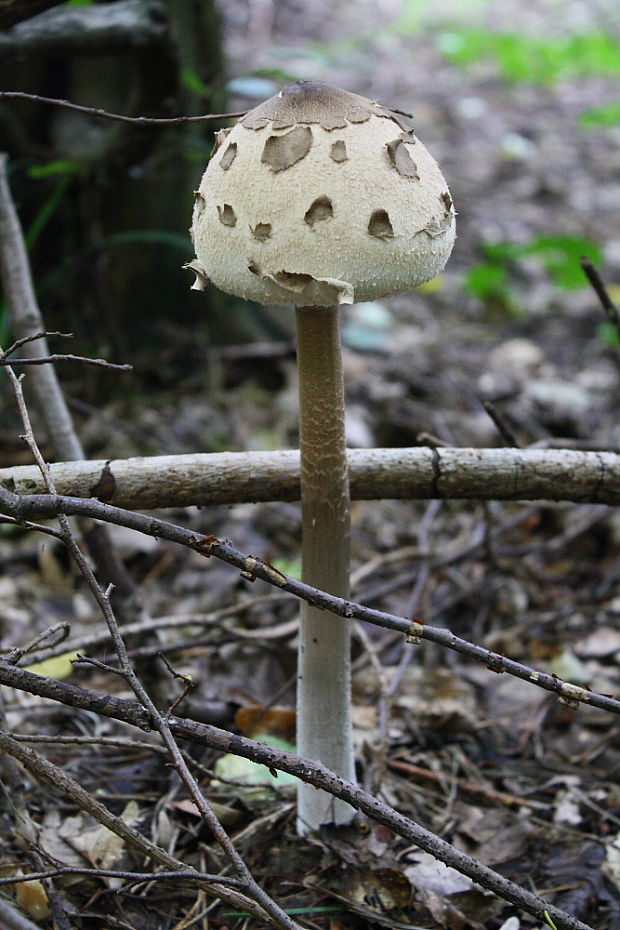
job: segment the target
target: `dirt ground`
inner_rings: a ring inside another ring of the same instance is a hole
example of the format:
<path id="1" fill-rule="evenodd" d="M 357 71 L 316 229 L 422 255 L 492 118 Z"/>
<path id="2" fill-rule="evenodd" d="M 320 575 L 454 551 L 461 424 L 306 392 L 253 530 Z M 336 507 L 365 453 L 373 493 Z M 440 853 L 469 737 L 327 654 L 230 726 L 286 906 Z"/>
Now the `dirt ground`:
<path id="1" fill-rule="evenodd" d="M 222 0 L 231 76 L 277 72 L 334 83 L 413 113 L 413 125 L 442 167 L 458 211 L 458 241 L 447 269 L 435 287 L 343 311 L 349 442 L 352 446 L 412 446 L 429 441 L 457 446 L 507 445 L 483 404 L 488 401 L 521 446 L 619 449 L 619 353 L 591 288 L 564 289 L 538 254 L 523 250 L 506 261 L 502 286 L 480 297 L 464 285 L 469 269 L 484 262 L 485 246 L 507 242 L 525 245 L 542 236 L 583 238 L 599 245 L 600 269 L 612 292 L 620 272 L 620 127 L 582 131 L 578 115 L 617 96 L 613 76 L 571 77 L 546 86 L 506 82 L 487 56 L 463 68 L 451 63 L 437 46 L 456 23 L 551 37 L 572 31 L 620 29 L 614 4 L 539 0 L 421 6 L 419 30 L 402 33 L 390 27 L 405 5 L 393 0 L 313 4 Z M 360 628 L 354 638 L 354 717 L 360 781 L 390 805 L 598 930 L 620 929 L 620 729 L 614 717 L 596 709 L 564 706 L 544 691 L 426 644 L 412 647 L 390 633 Z M 603 505 L 383 501 L 353 505 L 353 599 L 400 616 L 416 616 L 505 655 L 603 693 L 619 693 L 620 627 L 620 516 Z M 372 823 L 362 832 L 301 842 L 295 835 L 292 788 L 276 781 L 240 787 L 239 772 L 195 751 L 203 785 L 258 880 L 307 927 L 352 930 L 371 928 L 533 928 L 541 925 Z M 127 531 L 112 530 L 136 584 L 140 618 L 187 617 L 187 627 L 163 629 L 133 646 L 147 675 L 165 677 L 152 655 L 163 649 L 176 671 L 191 673 L 196 684 L 185 713 L 253 735 L 252 707 L 265 708 L 260 733 L 293 743 L 296 602 L 241 578 L 235 570 Z M 126 397 L 84 417 L 83 437 L 92 457 L 231 449 L 292 448 L 296 443 L 295 361 L 285 345 L 281 357 L 230 359 L 214 350 L 207 375 L 189 375 L 182 396 Z M 154 753 L 122 747 L 58 745 L 43 750 L 117 811 L 136 800 L 143 831 L 193 865 L 214 859 L 213 844 L 168 766 Z M 69 619 L 77 646 L 101 623 L 59 547 L 16 532 L 0 538 L 5 647 L 46 628 L 52 621 Z M 200 895 L 180 892 L 174 908 L 154 887 L 119 894 L 101 881 L 74 879 L 61 890 L 77 927 L 171 928 L 187 914 L 211 928 L 259 926 L 221 906 L 204 919 Z M 299 511 L 297 505 L 273 503 L 174 512 L 174 521 L 222 537 L 294 574 L 298 571 Z M 48 855 L 95 859 L 101 852 L 87 820 L 52 792 L 38 798 L 35 783 L 29 786 L 40 848 Z M 13 731 L 97 737 L 128 734 L 111 722 L 14 692 L 5 696 L 8 725 Z M 122 683 L 91 668 L 74 668 L 70 681 L 122 695 Z M 8 855 L 26 870 L 34 864 L 17 844 Z M 239 95 L 232 107 L 254 105 L 254 96 Z M 4 831 L 11 831 L 12 811 L 3 807 Z M 104 659 L 109 649 L 101 644 L 87 654 Z M 237 611 L 218 618 L 213 612 L 237 604 Z M 244 86 L 258 98 L 261 84 Z M 125 850 L 119 861 L 137 865 Z"/>

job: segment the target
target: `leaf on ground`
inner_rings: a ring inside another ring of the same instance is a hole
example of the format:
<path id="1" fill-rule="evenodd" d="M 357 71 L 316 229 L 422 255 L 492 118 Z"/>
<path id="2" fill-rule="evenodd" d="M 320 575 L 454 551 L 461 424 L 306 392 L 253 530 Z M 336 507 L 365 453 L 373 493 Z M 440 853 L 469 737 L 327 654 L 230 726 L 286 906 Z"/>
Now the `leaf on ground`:
<path id="1" fill-rule="evenodd" d="M 39 879 L 34 881 L 22 882 L 18 883 L 15 887 L 15 894 L 16 902 L 21 909 L 30 917 L 34 920 L 44 920 L 50 916 L 50 910 L 48 896 L 43 884 Z"/>
<path id="2" fill-rule="evenodd" d="M 244 815 L 241 810 L 210 800 L 209 805 L 213 812 L 224 827 L 228 827 L 236 825 Z M 176 810 L 190 815 L 197 818 L 201 818 L 201 814 L 195 802 L 189 799 L 183 799 L 183 800 L 172 803 L 171 807 Z"/>
<path id="3" fill-rule="evenodd" d="M 258 704 L 240 706 L 235 715 L 235 722 L 240 731 L 244 736 L 255 737 L 259 735 L 269 737 L 276 737 L 292 744 L 295 737 L 296 715 L 295 710 L 285 707 L 268 707 Z"/>
<path id="4" fill-rule="evenodd" d="M 449 895 L 470 890 L 474 884 L 471 879 L 427 853 L 421 851 L 415 853 L 415 863 L 405 869 L 405 875 L 416 888 L 432 891 L 442 895 Z"/>
<path id="5" fill-rule="evenodd" d="M 254 763 L 242 757 L 231 754 L 225 754 L 217 760 L 215 767 L 215 773 L 220 778 L 243 783 L 248 786 L 272 786 L 281 788 L 298 783 L 298 778 L 280 770 L 277 774 L 271 771 L 265 766 Z M 294 752 L 294 745 L 276 736 L 261 734 L 259 741 L 274 748 Z"/>
<path id="6" fill-rule="evenodd" d="M 616 887 L 620 890 L 620 832 L 619 832 L 606 843 L 605 852 L 605 860 L 603 864 L 602 869 L 605 874 Z"/>
<path id="7" fill-rule="evenodd" d="M 38 662 L 26 667 L 26 670 L 35 674 L 56 679 L 64 679 L 70 676 L 73 671 L 73 666 L 72 661 L 78 657 L 78 652 L 73 651 Z"/>
<path id="8" fill-rule="evenodd" d="M 92 828 L 84 830 L 71 837 L 70 844 L 77 850 L 96 868 L 111 869 L 118 863 L 123 854 L 125 843 L 123 839 L 103 825 L 98 825 Z M 134 801 L 130 801 L 123 810 L 121 817 L 128 825 L 134 824 L 139 816 L 138 804 Z"/>

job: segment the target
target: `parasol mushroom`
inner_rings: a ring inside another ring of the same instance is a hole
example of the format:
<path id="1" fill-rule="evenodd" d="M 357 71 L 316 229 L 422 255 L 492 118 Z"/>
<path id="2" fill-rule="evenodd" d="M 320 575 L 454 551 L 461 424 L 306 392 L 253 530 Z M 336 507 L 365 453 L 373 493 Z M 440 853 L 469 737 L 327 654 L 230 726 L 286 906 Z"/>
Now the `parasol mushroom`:
<path id="1" fill-rule="evenodd" d="M 292 305 L 296 308 L 302 504 L 302 569 L 303 581 L 341 597 L 349 596 L 349 496 L 344 427 L 344 396 L 337 307 L 402 292 L 431 279 L 444 267 L 453 246 L 455 233 L 452 200 L 438 165 L 399 114 L 363 97 L 320 82 L 300 82 L 289 85 L 243 117 L 232 129 L 218 132 L 214 152 L 197 192 L 191 231 L 197 258 L 188 265 L 196 274 L 195 289 L 202 290 L 209 280 L 222 290 L 263 304 Z M 303 757 L 317 759 L 348 781 L 355 781 L 351 728 L 349 632 L 346 624 L 304 603 L 302 611 L 298 672 L 298 750 Z M 298 829 L 303 834 L 325 823 L 345 824 L 353 818 L 353 808 L 323 792 L 301 783 L 298 798 Z"/>

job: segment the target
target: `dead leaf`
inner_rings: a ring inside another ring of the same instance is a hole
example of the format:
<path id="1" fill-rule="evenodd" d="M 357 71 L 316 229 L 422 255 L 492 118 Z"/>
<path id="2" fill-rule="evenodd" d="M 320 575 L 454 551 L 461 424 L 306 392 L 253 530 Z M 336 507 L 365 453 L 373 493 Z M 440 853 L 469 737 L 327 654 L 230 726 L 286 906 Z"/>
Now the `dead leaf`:
<path id="1" fill-rule="evenodd" d="M 51 915 L 47 893 L 43 884 L 40 880 L 35 880 L 31 881 L 18 883 L 15 887 L 15 898 L 18 905 L 26 914 L 34 920 L 43 920 Z"/>
<path id="2" fill-rule="evenodd" d="M 294 710 L 290 708 L 277 706 L 271 707 L 258 704 L 254 705 L 246 705 L 239 708 L 235 714 L 235 723 L 244 736 L 251 737 L 261 733 L 278 737 L 293 742 L 295 738 L 296 714 Z"/>

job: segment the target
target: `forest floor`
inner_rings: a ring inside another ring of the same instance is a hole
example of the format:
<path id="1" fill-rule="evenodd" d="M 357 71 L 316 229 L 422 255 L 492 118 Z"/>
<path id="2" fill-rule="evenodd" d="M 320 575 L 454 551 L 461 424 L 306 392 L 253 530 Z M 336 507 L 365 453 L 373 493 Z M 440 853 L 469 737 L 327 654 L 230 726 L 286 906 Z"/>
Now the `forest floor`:
<path id="1" fill-rule="evenodd" d="M 268 19 L 249 22 L 246 4 L 233 0 L 225 6 L 231 72 L 242 75 L 261 68 L 334 83 L 414 113 L 414 128 L 442 166 L 458 211 L 458 246 L 442 279 L 416 293 L 343 311 L 349 442 L 353 446 L 504 446 L 508 441 L 483 406 L 487 401 L 521 446 L 620 450 L 620 349 L 592 290 L 579 277 L 580 252 L 592 253 L 607 281 L 620 280 L 618 129 L 580 129 L 580 114 L 607 101 L 614 90 L 610 77 L 572 75 L 544 85 L 504 80 L 491 56 L 460 68 L 443 53 L 452 35 L 448 17 L 413 32 L 389 30 L 397 4 L 313 4 L 257 4 Z M 389 804 L 504 875 L 599 930 L 620 929 L 620 725 L 598 709 L 565 706 L 543 690 L 425 643 L 414 647 L 384 630 L 354 628 L 354 721 L 360 783 Z M 401 616 L 415 616 L 519 661 L 602 693 L 620 693 L 620 515 L 612 508 L 597 504 L 358 501 L 353 506 L 353 600 Z M 306 927 L 351 930 L 370 928 L 533 928 L 541 925 L 377 825 L 308 841 L 296 838 L 292 786 L 192 747 L 202 785 L 259 882 Z M 136 583 L 142 621 L 170 616 L 177 625 L 129 642 L 144 671 L 174 689 L 155 654 L 163 650 L 176 671 L 191 674 L 195 685 L 182 713 L 292 748 L 297 603 L 224 565 L 115 528 L 111 533 Z M 202 374 L 188 376 L 183 396 L 125 397 L 83 417 L 83 438 L 93 458 L 230 449 L 292 448 L 296 443 L 295 365 L 290 345 L 276 358 L 212 351 L 207 405 Z M 56 744 L 44 752 L 118 813 L 137 800 L 141 830 L 191 865 L 216 861 L 215 845 L 165 760 L 143 749 Z M 0 538 L 0 561 L 11 569 L 1 580 L 5 649 L 61 620 L 70 620 L 75 648 L 102 622 L 58 547 L 15 532 Z M 259 927 L 221 905 L 204 918 L 201 892 L 179 890 L 174 907 L 156 886 L 119 894 L 102 880 L 74 878 L 61 892 L 77 927 L 183 927 Z M 175 522 L 231 540 L 239 550 L 260 555 L 291 574 L 299 572 L 299 507 L 271 503 L 167 512 Z M 50 791 L 32 804 L 41 854 L 100 865 L 103 855 L 94 824 Z M 7 725 L 20 733 L 104 737 L 129 735 L 112 721 L 15 692 L 6 695 Z M 488 20 L 497 31 L 514 21 L 529 36 L 558 35 L 556 5 L 510 1 L 489 5 Z M 44 673 L 120 696 L 127 694 L 122 681 L 93 667 L 45 666 Z M 607 28 L 602 7 L 572 3 L 561 7 L 566 31 Z M 34 866 L 24 849 L 7 844 L 0 867 L 19 861 L 24 872 Z M 128 851 L 118 848 L 114 866 L 137 864 Z M 10 808 L 3 809 L 5 837 L 13 831 Z M 110 646 L 82 650 L 104 660 Z"/>

